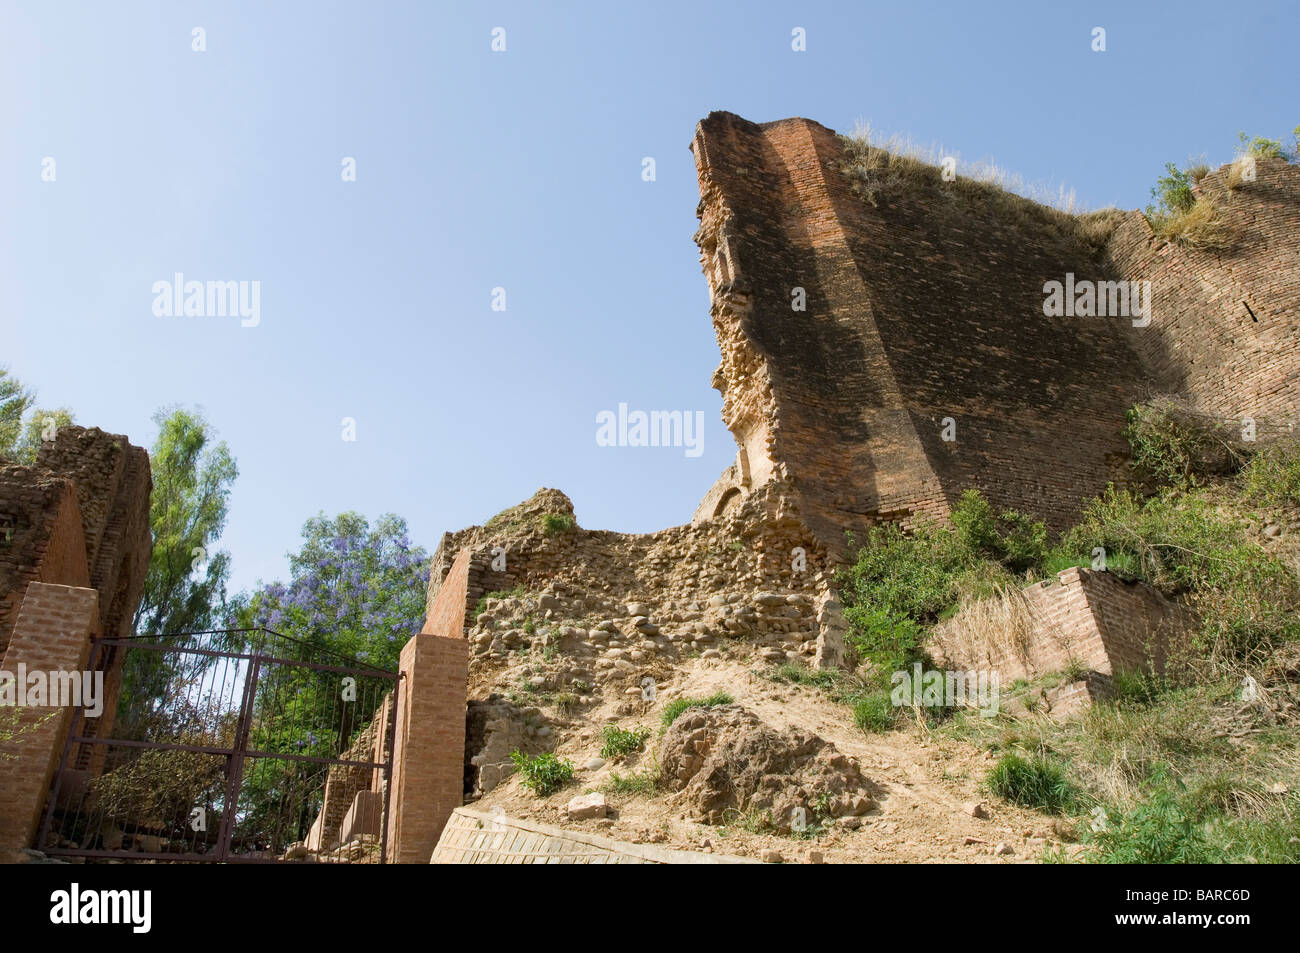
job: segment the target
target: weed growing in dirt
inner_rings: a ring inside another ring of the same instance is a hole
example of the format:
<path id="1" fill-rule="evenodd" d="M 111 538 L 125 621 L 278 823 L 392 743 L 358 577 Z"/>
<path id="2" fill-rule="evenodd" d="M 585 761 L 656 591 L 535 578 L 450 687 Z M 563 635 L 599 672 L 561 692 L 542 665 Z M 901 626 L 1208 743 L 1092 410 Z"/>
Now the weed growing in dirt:
<path id="1" fill-rule="evenodd" d="M 671 702 L 666 706 L 662 716 L 664 729 L 668 727 L 685 711 L 695 707 L 710 708 L 734 703 L 734 699 L 730 694 L 723 692 L 719 692 L 702 699 L 680 698 Z"/>
<path id="2" fill-rule="evenodd" d="M 511 759 L 522 776 L 522 785 L 538 796 L 548 796 L 572 781 L 575 768 L 570 760 L 557 758 L 552 752 L 530 757 L 517 750 L 511 753 Z"/>
<path id="3" fill-rule="evenodd" d="M 620 758 L 636 750 L 643 748 L 646 741 L 650 734 L 650 730 L 645 728 L 625 729 L 620 728 L 615 725 L 606 725 L 602 731 L 603 745 L 600 751 L 600 756 L 605 759 Z"/>

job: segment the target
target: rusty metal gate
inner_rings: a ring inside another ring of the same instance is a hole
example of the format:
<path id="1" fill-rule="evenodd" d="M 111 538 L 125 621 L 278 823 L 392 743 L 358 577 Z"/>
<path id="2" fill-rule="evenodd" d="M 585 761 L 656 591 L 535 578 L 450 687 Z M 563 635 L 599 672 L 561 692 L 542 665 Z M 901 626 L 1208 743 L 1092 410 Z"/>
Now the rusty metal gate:
<path id="1" fill-rule="evenodd" d="M 94 641 L 90 670 L 107 672 L 114 711 L 75 711 L 36 846 L 48 854 L 91 860 L 201 862 L 385 862 L 399 673 L 365 667 L 269 629 L 235 629 Z"/>

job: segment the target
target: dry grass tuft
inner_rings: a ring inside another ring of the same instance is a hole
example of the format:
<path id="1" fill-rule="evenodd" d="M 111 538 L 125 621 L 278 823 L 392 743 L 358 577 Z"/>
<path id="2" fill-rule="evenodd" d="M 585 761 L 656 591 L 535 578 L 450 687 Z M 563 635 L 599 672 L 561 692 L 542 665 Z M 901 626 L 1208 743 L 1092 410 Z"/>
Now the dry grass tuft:
<path id="1" fill-rule="evenodd" d="M 1154 225 L 1157 236 L 1165 241 L 1174 242 L 1193 248 L 1204 250 L 1227 250 L 1234 244 L 1232 232 L 1219 216 L 1217 208 L 1209 198 L 1201 197 L 1187 210 L 1174 212 Z"/>

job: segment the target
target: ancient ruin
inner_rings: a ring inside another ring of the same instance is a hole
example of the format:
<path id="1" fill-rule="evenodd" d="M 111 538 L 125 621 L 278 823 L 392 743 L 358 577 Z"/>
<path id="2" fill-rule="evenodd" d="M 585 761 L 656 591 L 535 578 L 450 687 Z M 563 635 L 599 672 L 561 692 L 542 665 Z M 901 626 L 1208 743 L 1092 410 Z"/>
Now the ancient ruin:
<path id="1" fill-rule="evenodd" d="M 764 683 L 764 665 L 796 662 L 813 672 L 853 667 L 835 581 L 850 549 L 847 533 L 945 519 L 964 490 L 978 488 L 995 506 L 1022 509 L 1059 531 L 1077 517 L 1083 500 L 1129 478 L 1125 410 L 1153 394 L 1180 394 L 1203 413 L 1267 428 L 1293 427 L 1300 396 L 1299 168 L 1264 157 L 1247 183 L 1225 166 L 1199 181 L 1239 240 L 1230 251 L 1198 251 L 1159 241 L 1137 211 L 1080 221 L 1023 199 L 924 176 L 885 195 L 835 132 L 804 118 L 761 124 L 715 112 L 698 125 L 692 145 L 700 186 L 698 240 L 721 359 L 713 378 L 738 453 L 686 523 L 650 534 L 584 529 L 564 493 L 548 488 L 480 525 L 444 535 L 432 559 L 424 629 L 405 646 L 398 674 L 367 724 L 331 763 L 309 835 L 281 859 L 336 856 L 380 842 L 392 862 L 680 862 L 663 844 L 665 819 L 615 820 L 595 787 L 635 781 L 601 745 L 600 728 L 623 718 L 656 719 L 668 699 L 696 705 L 678 722 L 663 721 L 662 768 L 675 807 L 723 828 L 757 805 L 788 835 L 793 811 L 816 804 L 816 823 L 851 830 L 908 802 L 891 764 L 862 747 L 822 706 Z M 120 436 L 69 426 L 41 450 L 35 467 L 0 467 L 0 668 L 84 669 L 93 639 L 129 636 L 150 557 L 148 455 Z M 1075 710 L 1124 667 L 1165 668 L 1196 621 L 1143 585 L 1126 585 L 1105 572 L 1073 568 L 1014 597 L 1003 641 L 972 638 L 971 607 L 935 628 L 929 646 L 936 660 L 963 668 L 1000 668 L 1006 681 L 1071 668 L 1074 676 L 1047 702 L 1057 715 Z M 26 732 L 10 742 L 0 800 L 0 849 L 30 848 L 69 730 L 69 708 L 22 710 Z M 571 753 L 592 800 L 562 807 L 563 830 L 504 812 L 523 809 L 512 754 Z M 1145 314 L 1047 317 L 1045 287 L 1078 280 L 1109 290 L 1149 281 Z M 122 659 L 110 650 L 95 663 L 106 673 L 108 717 L 76 727 L 90 737 L 111 731 Z M 103 768 L 89 744 L 65 768 L 86 778 Z M 741 684 L 756 697 L 740 708 L 726 698 Z M 462 807 L 466 800 L 493 804 L 494 813 Z"/>
<path id="2" fill-rule="evenodd" d="M 0 670 L 15 674 L 21 665 L 32 671 L 82 672 L 90 662 L 91 639 L 128 637 L 142 593 L 152 547 L 149 523 L 150 468 L 147 453 L 122 436 L 80 427 L 65 427 L 41 447 L 35 466 L 3 465 L 0 474 Z M 17 710 L 17 733 L 5 743 L 4 751 L 14 759 L 5 765 L 6 783 L 0 786 L 0 851 L 31 846 L 65 737 L 74 728 L 86 736 L 111 732 L 121 678 L 121 654 L 110 650 L 95 663 L 104 676 L 104 715 L 73 726 L 68 707 L 32 705 Z M 83 747 L 68 770 L 93 775 L 102 767 L 89 745 Z"/>

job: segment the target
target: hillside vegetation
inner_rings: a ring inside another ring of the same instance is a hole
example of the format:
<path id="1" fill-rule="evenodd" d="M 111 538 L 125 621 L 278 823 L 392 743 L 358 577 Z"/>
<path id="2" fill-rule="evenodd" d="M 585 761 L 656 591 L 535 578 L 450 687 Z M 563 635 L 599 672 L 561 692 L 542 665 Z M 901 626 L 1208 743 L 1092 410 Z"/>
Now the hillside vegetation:
<path id="1" fill-rule="evenodd" d="M 889 705 L 889 674 L 924 660 L 926 629 L 965 603 L 1003 599 L 1003 594 L 1072 565 L 1101 566 L 1123 578 L 1144 581 L 1195 612 L 1201 621 L 1190 655 L 1161 675 L 1140 671 L 1117 674 L 1111 699 L 1095 704 L 1081 720 L 1062 722 L 1007 706 L 995 717 L 938 708 L 916 713 L 919 730 L 979 743 L 997 758 L 985 781 L 990 795 L 1057 815 L 1086 846 L 1076 856 L 1089 861 L 1130 862 L 1300 861 L 1300 757 L 1295 740 L 1300 704 L 1300 441 L 1286 431 L 1244 440 L 1238 423 L 1205 418 L 1173 400 L 1160 400 L 1132 409 L 1127 434 L 1133 449 L 1135 481 L 1089 502 L 1078 525 L 1051 542 L 1041 523 L 1018 511 L 996 512 L 977 491 L 968 491 L 954 511 L 951 527 L 929 525 L 906 536 L 894 527 L 874 528 L 839 581 L 859 667 L 853 676 L 824 676 L 824 687 L 852 706 L 864 730 L 895 728 L 906 711 Z M 1077 678 L 1079 673 L 1054 673 L 1049 679 Z"/>

